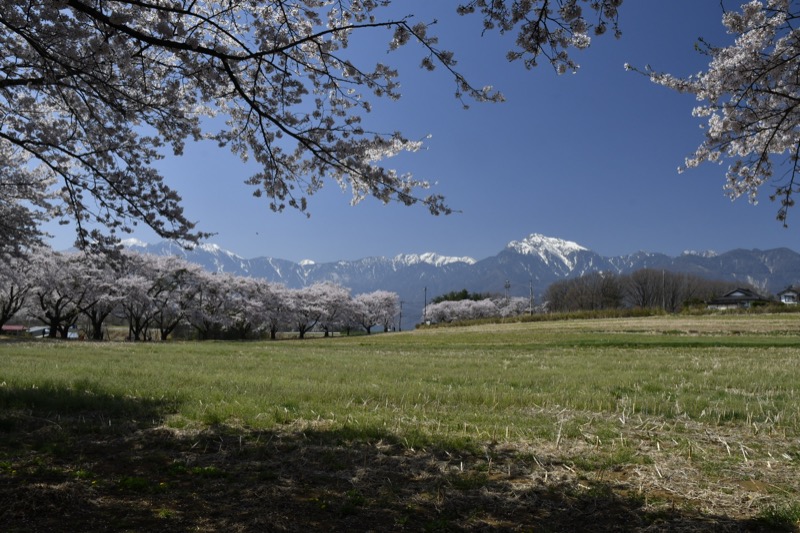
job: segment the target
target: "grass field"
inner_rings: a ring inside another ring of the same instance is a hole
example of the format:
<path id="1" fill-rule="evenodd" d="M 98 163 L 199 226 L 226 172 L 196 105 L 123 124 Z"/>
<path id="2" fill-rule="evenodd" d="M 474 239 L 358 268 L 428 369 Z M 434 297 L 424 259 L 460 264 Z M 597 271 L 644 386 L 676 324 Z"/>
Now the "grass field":
<path id="1" fill-rule="evenodd" d="M 800 514 L 800 314 L 634 318 L 504 324 L 301 341 L 226 343 L 168 343 L 0 342 L 0 529 L 7 531 L 62 530 L 143 531 L 168 528 L 180 531 L 385 530 L 704 531 L 797 530 Z"/>

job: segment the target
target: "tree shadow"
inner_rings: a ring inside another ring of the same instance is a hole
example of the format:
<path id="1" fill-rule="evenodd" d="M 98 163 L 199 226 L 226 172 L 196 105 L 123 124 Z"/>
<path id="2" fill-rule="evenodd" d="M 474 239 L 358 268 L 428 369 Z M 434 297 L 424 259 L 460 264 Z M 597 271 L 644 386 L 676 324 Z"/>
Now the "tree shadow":
<path id="1" fill-rule="evenodd" d="M 177 407 L 174 401 L 123 398 L 103 393 L 89 382 L 80 387 L 28 390 L 0 389 L 0 531 L 146 531 L 168 529 L 179 531 L 478 531 L 755 531 L 794 530 L 791 522 L 765 522 L 704 514 L 689 506 L 653 507 L 642 496 L 610 482 L 596 482 L 560 474 L 556 464 L 551 464 L 554 474 L 545 482 L 531 475 L 531 469 L 517 458 L 496 456 L 494 463 L 470 451 L 414 450 L 392 435 L 351 429 L 336 431 L 291 427 L 267 431 L 220 426 L 196 430 L 164 428 L 162 420 Z"/>

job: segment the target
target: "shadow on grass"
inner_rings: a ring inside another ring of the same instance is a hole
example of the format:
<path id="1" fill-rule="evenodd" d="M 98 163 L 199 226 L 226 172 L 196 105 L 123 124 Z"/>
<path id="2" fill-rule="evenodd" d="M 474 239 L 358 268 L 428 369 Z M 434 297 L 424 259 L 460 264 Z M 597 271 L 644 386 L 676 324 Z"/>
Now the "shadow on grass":
<path id="1" fill-rule="evenodd" d="M 114 395 L 103 390 L 101 386 L 90 381 L 76 381 L 68 388 L 60 384 L 47 383 L 35 387 L 22 389 L 5 386 L 0 386 L 0 408 L 7 412 L 12 411 L 23 412 L 28 411 L 39 416 L 50 416 L 55 417 L 77 415 L 95 415 L 107 417 L 122 417 L 134 419 L 162 416 L 166 412 L 174 412 L 179 403 L 176 399 L 135 398 L 130 396 Z"/>
<path id="2" fill-rule="evenodd" d="M 569 475 L 554 462 L 546 466 L 553 472 L 546 482 L 532 475 L 532 466 L 512 453 L 488 463 L 485 456 L 468 451 L 414 450 L 389 434 L 348 429 L 339 431 L 286 429 L 262 431 L 220 426 L 194 431 L 167 429 L 159 422 L 177 406 L 170 402 L 116 397 L 97 390 L 88 383 L 72 389 L 0 390 L 0 531 L 148 531 L 168 529 L 176 531 L 448 531 L 469 530 L 492 531 L 759 531 L 792 530 L 791 520 L 755 521 L 708 515 L 678 505 L 655 511 L 641 496 L 612 483 L 599 483 Z"/>

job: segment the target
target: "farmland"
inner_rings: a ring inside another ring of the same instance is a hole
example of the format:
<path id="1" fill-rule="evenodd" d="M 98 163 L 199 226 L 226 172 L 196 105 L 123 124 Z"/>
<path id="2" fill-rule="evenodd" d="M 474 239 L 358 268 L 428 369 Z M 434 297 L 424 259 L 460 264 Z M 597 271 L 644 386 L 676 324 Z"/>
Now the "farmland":
<path id="1" fill-rule="evenodd" d="M 269 342 L 103 343 L 6 340 L 0 345 L 0 528 L 7 531 L 56 530 L 131 531 L 158 529 L 213 531 L 326 530 L 646 530 L 793 531 L 800 518 L 800 314 L 780 315 L 671 316 L 501 324 L 363 336 Z"/>

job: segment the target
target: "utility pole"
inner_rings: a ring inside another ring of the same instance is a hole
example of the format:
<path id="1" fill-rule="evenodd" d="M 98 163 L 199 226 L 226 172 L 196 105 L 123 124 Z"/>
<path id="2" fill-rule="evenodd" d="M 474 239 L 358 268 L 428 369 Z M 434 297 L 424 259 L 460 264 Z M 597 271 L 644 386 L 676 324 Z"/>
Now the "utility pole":
<path id="1" fill-rule="evenodd" d="M 504 285 L 505 291 L 505 295 L 507 303 L 509 299 L 509 290 L 511 286 L 510 281 L 508 280 L 506 280 Z"/>
<path id="2" fill-rule="evenodd" d="M 398 321 L 398 331 L 402 331 L 402 317 L 403 303 L 404 303 L 401 299 L 399 303 L 400 307 Z"/>
<path id="3" fill-rule="evenodd" d="M 423 324 L 427 324 L 427 288 L 425 285 L 424 290 L 424 301 L 423 320 Z"/>
<path id="4" fill-rule="evenodd" d="M 530 286 L 529 307 L 529 315 L 533 315 L 533 310 L 534 300 L 533 291 L 532 278 L 530 281 Z"/>

